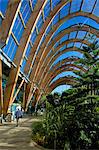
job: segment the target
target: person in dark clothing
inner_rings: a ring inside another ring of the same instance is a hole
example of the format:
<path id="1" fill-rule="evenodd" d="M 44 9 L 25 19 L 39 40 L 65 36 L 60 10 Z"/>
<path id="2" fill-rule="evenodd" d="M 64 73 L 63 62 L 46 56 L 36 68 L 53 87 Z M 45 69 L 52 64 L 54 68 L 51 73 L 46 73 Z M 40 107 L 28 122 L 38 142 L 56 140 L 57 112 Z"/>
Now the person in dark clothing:
<path id="1" fill-rule="evenodd" d="M 23 114 L 22 111 L 18 109 L 15 113 L 16 121 L 17 125 L 16 123 L 16 126 L 19 126 L 19 119 L 22 118 Z"/>

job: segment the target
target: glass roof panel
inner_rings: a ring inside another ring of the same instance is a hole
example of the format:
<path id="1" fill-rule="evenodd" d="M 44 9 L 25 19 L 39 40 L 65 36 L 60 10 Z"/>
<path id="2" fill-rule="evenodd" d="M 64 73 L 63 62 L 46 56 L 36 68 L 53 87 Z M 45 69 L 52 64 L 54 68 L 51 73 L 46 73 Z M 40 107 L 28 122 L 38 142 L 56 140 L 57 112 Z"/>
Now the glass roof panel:
<path id="1" fill-rule="evenodd" d="M 15 42 L 14 40 L 13 48 L 11 52 L 10 51 L 11 55 L 10 53 L 10 59 L 13 60 L 14 60 L 15 55 L 18 47 Z"/>
<path id="2" fill-rule="evenodd" d="M 53 53 L 53 49 L 52 51 L 51 49 L 47 56 L 47 58 Z"/>
<path id="3" fill-rule="evenodd" d="M 21 37 L 24 30 L 24 28 L 20 18 L 19 15 L 18 15 L 16 19 L 12 30 L 15 36 L 19 43 Z"/>
<path id="4" fill-rule="evenodd" d="M 44 41 L 46 37 L 45 35 L 44 35 L 41 41 L 41 46 Z"/>
<path id="5" fill-rule="evenodd" d="M 81 38 L 79 39 L 84 39 L 85 35 L 86 35 L 86 31 L 78 31 L 77 37 L 78 39 Z"/>
<path id="6" fill-rule="evenodd" d="M 85 12 L 91 12 L 93 8 L 95 1 L 96 0 L 84 0 L 84 2 L 82 6 L 81 10 Z"/>
<path id="7" fill-rule="evenodd" d="M 59 26 L 61 27 L 57 30 L 60 30 L 57 32 L 61 32 L 60 31 L 69 27 L 73 25 L 78 24 L 78 25 L 81 24 L 86 25 L 90 25 L 92 27 L 96 27 L 94 28 L 99 29 L 99 24 L 92 19 L 89 18 L 89 19 L 86 17 L 81 16 L 77 16 L 76 18 L 76 16 L 73 18 L 68 20 L 61 25 L 63 26 Z M 81 30 L 81 29 L 80 28 L 80 30 Z"/>
<path id="8" fill-rule="evenodd" d="M 97 44 L 99 45 L 99 39 L 98 37 L 96 41 L 98 42 Z"/>
<path id="9" fill-rule="evenodd" d="M 75 42 L 74 45 L 74 47 L 80 48 L 82 43 L 78 42 Z"/>
<path id="10" fill-rule="evenodd" d="M 55 48 L 59 45 L 59 41 L 55 43 L 54 48 Z"/>
<path id="11" fill-rule="evenodd" d="M 26 51 L 25 55 L 28 59 L 29 53 L 30 55 L 31 46 L 29 43 Z"/>
<path id="12" fill-rule="evenodd" d="M 59 74 L 52 80 L 50 84 L 51 84 L 58 79 L 62 77 L 67 77 L 65 76 L 69 77 L 68 76 L 78 77 L 76 74 L 71 71 L 65 71 Z"/>
<path id="13" fill-rule="evenodd" d="M 48 47 L 51 43 L 52 41 L 52 38 L 47 44 Z"/>
<path id="14" fill-rule="evenodd" d="M 69 37 L 69 39 L 72 39 L 76 37 L 77 31 L 72 31 L 74 32 L 70 32 Z"/>
<path id="15" fill-rule="evenodd" d="M 46 34 L 48 34 L 51 30 L 52 25 L 49 25 L 46 31 Z"/>
<path id="16" fill-rule="evenodd" d="M 43 18 L 41 14 L 37 23 L 38 32 L 39 31 L 40 31 L 41 28 L 43 24 Z"/>
<path id="17" fill-rule="evenodd" d="M 70 13 L 73 13 L 79 11 L 81 4 L 82 0 L 74 0 L 71 2 L 71 6 Z"/>
<path id="18" fill-rule="evenodd" d="M 44 14 L 45 20 L 47 18 L 50 13 L 50 9 L 51 11 L 50 6 L 50 0 L 48 0 L 44 8 Z"/>
<path id="19" fill-rule="evenodd" d="M 59 20 L 59 13 L 58 13 L 53 20 L 53 25 L 57 23 Z"/>
<path id="20" fill-rule="evenodd" d="M 69 42 L 71 43 L 67 44 L 67 48 L 73 47 L 74 43 L 75 42 Z"/>
<path id="21" fill-rule="evenodd" d="M 10 37 L 7 44 L 3 49 L 3 52 L 12 60 L 13 60 L 17 50 L 17 46 L 12 36 L 10 36 Z"/>
<path id="22" fill-rule="evenodd" d="M 37 0 L 31 0 L 32 2 L 32 7 L 34 8 L 37 2 Z"/>
<path id="23" fill-rule="evenodd" d="M 24 57 L 21 68 L 20 69 L 23 73 L 24 71 L 24 70 L 26 63 L 27 62 L 25 58 Z"/>
<path id="24" fill-rule="evenodd" d="M 31 36 L 31 41 L 33 45 L 36 39 L 37 35 L 36 29 L 35 29 Z"/>
<path id="25" fill-rule="evenodd" d="M 52 0 L 52 8 L 53 10 L 56 5 L 57 5 L 62 1 L 60 0 Z"/>
<path id="26" fill-rule="evenodd" d="M 60 53 L 62 51 L 66 49 L 67 45 L 62 46 L 58 51 L 57 51 L 53 57 Z"/>
<path id="27" fill-rule="evenodd" d="M 29 1 L 25 0 L 26 1 L 23 0 L 22 3 L 20 10 L 21 13 L 25 24 L 26 24 L 29 19 L 32 12 L 29 4 Z"/>
<path id="28" fill-rule="evenodd" d="M 1 11 L 3 15 L 5 15 L 8 4 L 8 1 L 10 0 L 0 0 L 0 11 Z"/>
<path id="29" fill-rule="evenodd" d="M 61 19 L 66 16 L 68 15 L 70 6 L 70 3 L 69 3 L 63 7 L 60 11 L 60 19 Z"/>
<path id="30" fill-rule="evenodd" d="M 58 35 L 59 31 L 60 30 L 56 30 L 56 31 L 53 35 L 52 39 L 53 39 Z"/>
<path id="31" fill-rule="evenodd" d="M 6 46 L 2 48 L 3 52 L 7 55 L 7 53 L 9 46 L 11 38 L 11 35 Z"/>
<path id="32" fill-rule="evenodd" d="M 65 46 L 62 46 L 58 52 L 59 54 L 59 52 L 64 50 L 65 48 L 66 50 L 67 45 L 63 45 Z"/>
<path id="33" fill-rule="evenodd" d="M 66 52 L 57 58 L 53 64 L 52 65 L 52 66 L 56 64 L 58 62 L 66 58 L 74 56 L 77 57 L 82 58 L 83 54 L 82 54 L 79 52 L 71 50 L 72 51 Z"/>
<path id="34" fill-rule="evenodd" d="M 65 41 L 68 40 L 68 34 L 67 34 L 60 39 L 60 44 Z"/>
<path id="35" fill-rule="evenodd" d="M 93 15 L 94 14 L 99 17 L 99 0 L 97 0 L 96 6 L 95 7 L 93 11 Z"/>

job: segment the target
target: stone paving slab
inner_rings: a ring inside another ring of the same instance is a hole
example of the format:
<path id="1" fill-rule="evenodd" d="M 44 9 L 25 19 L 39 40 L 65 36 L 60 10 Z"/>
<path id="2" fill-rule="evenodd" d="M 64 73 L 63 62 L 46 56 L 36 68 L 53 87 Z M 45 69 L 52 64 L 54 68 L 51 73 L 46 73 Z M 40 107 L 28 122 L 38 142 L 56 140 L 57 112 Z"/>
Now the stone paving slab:
<path id="1" fill-rule="evenodd" d="M 3 125 L 0 125 L 0 150 L 43 150 L 45 149 L 39 146 L 34 142 L 31 139 L 31 128 L 32 122 L 37 121 L 38 119 L 31 117 L 28 118 L 26 117 L 21 119 L 19 127 L 16 127 L 16 123 L 15 122 L 9 123 L 3 123 Z"/>

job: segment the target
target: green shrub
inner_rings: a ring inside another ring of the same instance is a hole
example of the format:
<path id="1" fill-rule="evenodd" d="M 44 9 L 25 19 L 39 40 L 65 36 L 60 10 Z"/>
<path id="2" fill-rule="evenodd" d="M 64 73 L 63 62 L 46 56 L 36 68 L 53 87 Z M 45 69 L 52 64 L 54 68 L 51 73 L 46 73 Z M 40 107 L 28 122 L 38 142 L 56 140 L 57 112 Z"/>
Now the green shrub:
<path id="1" fill-rule="evenodd" d="M 34 141 L 40 145 L 43 145 L 44 141 L 44 130 L 43 126 L 42 121 L 37 121 L 39 122 L 34 122 L 32 126 L 32 138 Z"/>

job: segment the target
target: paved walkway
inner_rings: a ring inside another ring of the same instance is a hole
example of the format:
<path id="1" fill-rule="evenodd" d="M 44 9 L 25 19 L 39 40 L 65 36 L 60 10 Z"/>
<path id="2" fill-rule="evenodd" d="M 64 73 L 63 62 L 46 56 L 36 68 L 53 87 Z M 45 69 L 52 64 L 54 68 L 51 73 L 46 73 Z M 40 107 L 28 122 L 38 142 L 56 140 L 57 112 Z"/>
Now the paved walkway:
<path id="1" fill-rule="evenodd" d="M 5 123 L 2 125 L 0 125 L 0 150 L 45 150 L 40 147 L 35 144 L 37 143 L 33 143 L 31 140 L 31 126 L 32 122 L 37 121 L 37 119 L 32 117 L 28 117 L 30 118 L 22 118 L 21 123 L 20 121 L 20 126 L 18 127 L 17 128 L 15 122 L 13 123 Z"/>

